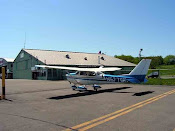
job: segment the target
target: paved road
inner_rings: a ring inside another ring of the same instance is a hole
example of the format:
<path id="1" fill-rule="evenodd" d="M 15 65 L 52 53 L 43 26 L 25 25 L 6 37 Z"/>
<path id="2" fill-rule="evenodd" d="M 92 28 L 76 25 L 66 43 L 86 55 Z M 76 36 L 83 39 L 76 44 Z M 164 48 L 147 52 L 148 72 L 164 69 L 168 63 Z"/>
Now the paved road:
<path id="1" fill-rule="evenodd" d="M 6 80 L 6 96 L 7 100 L 0 100 L 0 131 L 12 130 L 21 131 L 25 130 L 30 131 L 36 130 L 43 131 L 48 130 L 52 131 L 67 130 L 74 130 L 107 131 L 117 131 L 115 130 L 124 131 L 128 130 L 135 131 L 158 131 L 173 131 L 175 128 L 175 86 L 159 86 L 137 85 L 123 84 L 107 85 L 103 85 L 103 88 L 98 92 L 91 91 L 82 93 L 78 93 L 70 89 L 70 84 L 66 81 L 53 81 L 17 80 Z"/>

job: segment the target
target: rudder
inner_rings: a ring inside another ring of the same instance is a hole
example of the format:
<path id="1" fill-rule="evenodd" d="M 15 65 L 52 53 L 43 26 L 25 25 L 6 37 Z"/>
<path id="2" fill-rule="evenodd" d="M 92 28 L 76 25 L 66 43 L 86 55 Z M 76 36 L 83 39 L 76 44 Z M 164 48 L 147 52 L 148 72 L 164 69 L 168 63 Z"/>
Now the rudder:
<path id="1" fill-rule="evenodd" d="M 151 59 L 142 59 L 139 63 L 129 74 L 129 76 L 133 77 L 140 81 L 140 82 L 144 82 L 145 81 L 145 77 L 148 71 L 151 61 Z"/>
<path id="2" fill-rule="evenodd" d="M 129 74 L 130 75 L 146 75 L 148 71 L 151 61 L 151 59 L 142 59 L 139 63 Z"/>

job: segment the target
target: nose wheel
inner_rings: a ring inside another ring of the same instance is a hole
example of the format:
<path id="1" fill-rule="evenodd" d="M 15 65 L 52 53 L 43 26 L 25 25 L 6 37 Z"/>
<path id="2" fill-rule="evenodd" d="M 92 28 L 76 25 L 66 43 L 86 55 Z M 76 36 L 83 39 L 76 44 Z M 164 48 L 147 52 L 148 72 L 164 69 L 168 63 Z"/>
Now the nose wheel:
<path id="1" fill-rule="evenodd" d="M 76 86 L 74 85 L 70 87 L 72 87 L 72 90 L 81 91 L 79 92 L 85 91 L 88 89 L 84 86 Z"/>
<path id="2" fill-rule="evenodd" d="M 72 87 L 72 90 L 76 90 L 77 88 L 74 84 Z"/>

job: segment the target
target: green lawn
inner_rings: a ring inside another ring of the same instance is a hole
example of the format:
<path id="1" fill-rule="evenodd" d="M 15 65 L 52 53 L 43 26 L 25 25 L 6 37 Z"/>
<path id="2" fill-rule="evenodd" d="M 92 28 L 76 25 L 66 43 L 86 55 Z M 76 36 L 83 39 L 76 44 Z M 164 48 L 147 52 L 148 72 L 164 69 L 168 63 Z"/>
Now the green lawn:
<path id="1" fill-rule="evenodd" d="M 161 65 L 156 68 L 158 69 L 175 69 L 175 65 Z"/>
<path id="2" fill-rule="evenodd" d="M 149 78 L 147 83 L 145 83 L 143 84 L 150 85 L 175 85 L 175 79 L 171 78 L 173 79 L 159 79 L 161 78 L 165 77 L 163 78 L 175 76 L 175 65 L 160 65 L 162 66 L 158 66 L 157 69 L 169 69 L 167 70 L 162 70 L 158 71 L 160 72 L 160 78 Z M 148 73 L 149 74 L 152 72 L 156 71 L 155 70 L 153 71 L 149 70 Z"/>
<path id="3" fill-rule="evenodd" d="M 175 75 L 175 65 L 162 65 L 156 68 L 159 69 L 169 69 L 167 70 L 161 70 L 160 72 L 160 76 L 166 76 Z"/>
<path id="4" fill-rule="evenodd" d="M 150 85 L 175 85 L 175 79 L 164 79 L 154 78 L 153 78 L 146 79 L 149 81 L 143 84 Z"/>
<path id="5" fill-rule="evenodd" d="M 160 74 L 160 78 L 162 76 L 175 76 L 175 65 L 163 65 L 159 66 L 155 69 L 161 69 L 159 70 Z M 149 70 L 148 73 L 149 75 L 152 71 L 153 72 L 157 70 L 151 70 L 153 71 Z M 168 69 L 166 70 L 160 70 L 162 69 Z"/>

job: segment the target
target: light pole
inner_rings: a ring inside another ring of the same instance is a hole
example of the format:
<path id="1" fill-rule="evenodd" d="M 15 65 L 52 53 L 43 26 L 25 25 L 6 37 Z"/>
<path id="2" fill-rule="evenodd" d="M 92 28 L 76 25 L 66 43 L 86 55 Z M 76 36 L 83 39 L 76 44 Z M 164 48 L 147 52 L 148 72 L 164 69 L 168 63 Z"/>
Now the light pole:
<path id="1" fill-rule="evenodd" d="M 142 57 L 141 52 L 143 51 L 142 47 L 139 52 L 139 58 L 141 61 L 141 55 Z"/>

